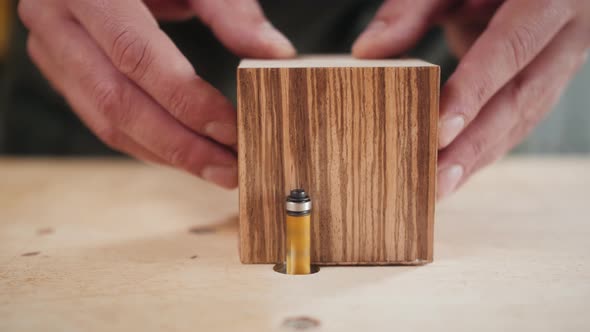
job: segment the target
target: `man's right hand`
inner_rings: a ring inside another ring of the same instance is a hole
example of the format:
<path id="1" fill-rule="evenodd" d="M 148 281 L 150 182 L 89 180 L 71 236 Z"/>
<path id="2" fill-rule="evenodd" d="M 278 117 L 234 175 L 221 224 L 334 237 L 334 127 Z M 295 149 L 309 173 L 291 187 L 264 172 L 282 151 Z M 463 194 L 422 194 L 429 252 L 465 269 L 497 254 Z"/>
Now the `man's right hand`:
<path id="1" fill-rule="evenodd" d="M 19 6 L 20 18 L 30 30 L 28 45 L 29 55 L 58 92 L 62 94 L 85 124 L 109 146 L 141 159 L 181 168 L 226 188 L 237 186 L 237 164 L 235 154 L 232 149 L 237 143 L 236 116 L 233 106 L 221 93 L 199 77 L 189 62 L 160 28 L 155 18 L 186 18 L 195 15 L 206 24 L 226 47 L 240 56 L 279 58 L 295 56 L 295 50 L 288 40 L 269 24 L 256 0 L 177 0 L 173 1 L 155 0 L 143 2 L 139 0 L 111 1 L 103 0 L 21 0 Z"/>

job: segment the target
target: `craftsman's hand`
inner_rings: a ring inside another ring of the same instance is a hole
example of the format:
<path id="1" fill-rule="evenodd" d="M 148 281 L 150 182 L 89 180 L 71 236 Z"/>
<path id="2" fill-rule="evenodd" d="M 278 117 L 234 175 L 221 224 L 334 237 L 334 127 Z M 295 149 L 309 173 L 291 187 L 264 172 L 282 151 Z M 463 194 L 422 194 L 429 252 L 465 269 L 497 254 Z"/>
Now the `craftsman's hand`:
<path id="1" fill-rule="evenodd" d="M 232 149 L 236 144 L 236 116 L 233 106 L 222 94 L 198 76 L 189 62 L 159 27 L 155 17 L 169 19 L 184 19 L 195 15 L 209 26 L 222 43 L 237 54 L 255 57 L 290 57 L 296 53 L 287 39 L 271 26 L 255 0 L 154 0 L 143 2 L 139 0 L 109 1 L 87 0 L 21 0 L 19 7 L 20 18 L 31 31 L 28 43 L 29 54 L 43 73 L 68 102 L 91 130 L 110 146 L 142 159 L 178 167 L 225 187 L 235 187 L 237 183 L 236 157 Z"/>
<path id="2" fill-rule="evenodd" d="M 374 21 L 353 45 L 353 55 L 360 57 L 383 57 L 400 54 L 412 46 L 433 23 L 442 23 L 450 46 L 461 59 L 457 69 L 442 90 L 439 132 L 439 146 L 442 150 L 439 157 L 438 198 L 449 195 L 474 172 L 504 154 L 523 139 L 528 133 L 556 103 L 568 82 L 585 61 L 590 42 L 590 1 L 586 0 L 467 0 L 463 1 L 445 0 L 391 0 L 386 2 L 378 12 Z"/>

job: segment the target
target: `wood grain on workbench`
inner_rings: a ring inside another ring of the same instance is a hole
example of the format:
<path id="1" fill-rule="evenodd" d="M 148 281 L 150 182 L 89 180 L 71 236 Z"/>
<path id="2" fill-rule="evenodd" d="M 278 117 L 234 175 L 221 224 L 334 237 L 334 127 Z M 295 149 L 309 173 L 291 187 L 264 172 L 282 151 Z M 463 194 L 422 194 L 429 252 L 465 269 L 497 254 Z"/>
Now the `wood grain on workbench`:
<path id="1" fill-rule="evenodd" d="M 274 331 L 294 331 L 296 327 L 306 327 L 305 331 L 507 331 L 590 331 L 590 240 L 590 221 L 588 215 L 590 176 L 590 159 L 508 159 L 476 175 L 464 189 L 437 207 L 435 262 L 424 266 L 326 267 L 310 276 L 291 276 L 275 273 L 270 265 L 242 265 L 237 256 L 237 193 L 224 191 L 177 171 L 123 161 L 89 160 L 0 160 L 0 331 Z"/>
<path id="2" fill-rule="evenodd" d="M 311 257 L 313 262 L 324 264 L 389 264 L 393 263 L 420 264 L 432 260 L 433 227 L 436 171 L 439 67 L 422 61 L 409 59 L 387 60 L 361 60 L 343 56 L 308 56 L 284 60 L 244 60 L 238 69 L 238 111 L 240 191 L 240 238 L 241 260 L 246 263 L 282 262 L 285 258 L 284 238 L 285 222 L 284 200 L 291 189 L 303 188 L 310 193 L 313 204 L 311 220 Z"/>

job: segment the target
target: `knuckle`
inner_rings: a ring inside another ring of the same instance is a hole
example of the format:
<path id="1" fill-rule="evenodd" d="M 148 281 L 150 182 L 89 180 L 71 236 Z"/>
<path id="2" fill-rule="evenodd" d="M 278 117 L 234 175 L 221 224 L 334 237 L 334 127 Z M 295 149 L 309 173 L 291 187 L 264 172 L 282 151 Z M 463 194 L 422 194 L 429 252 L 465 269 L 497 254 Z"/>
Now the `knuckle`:
<path id="1" fill-rule="evenodd" d="M 496 86 L 498 85 L 492 75 L 494 75 L 486 71 L 478 74 L 478 79 L 472 87 L 466 87 L 474 92 L 471 95 L 472 99 L 473 97 L 472 106 L 467 113 L 471 114 L 465 114 L 466 118 L 469 119 L 473 118 L 478 112 L 489 100 L 492 96 Z"/>
<path id="2" fill-rule="evenodd" d="M 473 104 L 478 105 L 473 108 L 479 108 L 479 106 L 484 105 L 487 100 L 489 97 L 488 88 L 486 88 L 490 85 L 488 85 L 484 83 L 480 84 L 479 84 L 474 87 L 474 91 L 473 98 L 475 98 L 475 103 Z"/>
<path id="3" fill-rule="evenodd" d="M 505 47 L 510 58 L 511 64 L 516 71 L 524 67 L 529 62 L 530 56 L 534 49 L 536 44 L 536 37 L 531 28 L 525 25 L 519 25 L 510 32 L 505 40 Z"/>
<path id="4" fill-rule="evenodd" d="M 190 106 L 190 97 L 183 89 L 177 88 L 173 89 L 168 98 L 168 104 L 170 108 L 171 113 L 176 117 L 180 119 L 185 119 L 191 115 L 192 110 Z"/>
<path id="5" fill-rule="evenodd" d="M 447 85 L 452 86 L 454 93 L 454 98 L 463 101 L 466 107 L 460 109 L 459 111 L 468 122 L 474 117 L 489 100 L 494 95 L 494 91 L 499 87 L 494 73 L 487 69 L 482 69 L 480 64 L 470 60 L 466 60 L 460 64 L 456 71 L 459 75 L 450 79 Z"/>
<path id="6" fill-rule="evenodd" d="M 184 145 L 178 145 L 167 149 L 167 154 L 166 158 L 170 164 L 174 166 L 183 168 L 188 165 L 190 156 L 190 152 L 188 148 Z"/>
<path id="7" fill-rule="evenodd" d="M 549 85 L 544 82 L 532 80 L 525 74 L 515 77 L 508 90 L 510 94 L 510 104 L 513 112 L 516 112 L 519 120 L 528 122 L 536 120 L 536 110 L 541 108 L 549 102 L 559 95 L 559 91 L 551 90 Z"/>
<path id="8" fill-rule="evenodd" d="M 528 131 L 527 127 L 528 128 L 532 128 L 536 126 L 543 118 L 548 111 L 552 108 L 557 101 L 559 97 L 555 96 L 549 98 L 546 102 L 545 106 L 537 104 L 526 107 L 521 107 L 515 111 L 518 112 L 517 121 L 518 119 L 518 124 L 523 125 L 525 130 Z"/>
<path id="9" fill-rule="evenodd" d="M 118 32 L 117 36 L 113 42 L 111 54 L 112 54 L 113 60 L 118 69 L 125 74 L 141 78 L 148 69 L 153 57 L 150 51 L 149 43 L 137 33 L 128 27 L 124 27 Z"/>
<path id="10" fill-rule="evenodd" d="M 117 120 L 119 117 L 119 110 L 122 110 L 123 99 L 119 85 L 113 81 L 101 81 L 96 84 L 92 92 L 92 95 L 96 104 L 98 112 L 110 120 Z"/>
<path id="11" fill-rule="evenodd" d="M 485 152 L 488 145 L 487 143 L 487 139 L 482 137 L 477 137 L 479 138 L 472 138 L 470 141 L 469 145 L 469 149 L 471 156 L 475 159 L 476 159 L 482 156 Z"/>

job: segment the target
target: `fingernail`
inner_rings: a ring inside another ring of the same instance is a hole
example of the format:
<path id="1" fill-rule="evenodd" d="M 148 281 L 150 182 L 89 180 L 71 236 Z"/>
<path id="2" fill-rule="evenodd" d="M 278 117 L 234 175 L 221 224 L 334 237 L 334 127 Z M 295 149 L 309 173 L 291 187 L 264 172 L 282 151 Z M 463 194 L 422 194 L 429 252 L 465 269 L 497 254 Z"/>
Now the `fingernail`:
<path id="1" fill-rule="evenodd" d="M 237 167 L 217 166 L 209 166 L 204 168 L 201 174 L 202 178 L 208 181 L 216 184 L 222 187 L 230 189 L 237 187 Z"/>
<path id="2" fill-rule="evenodd" d="M 460 132 L 463 128 L 465 124 L 465 119 L 461 116 L 453 116 L 444 120 L 440 123 L 439 128 L 439 147 L 445 147 L 453 141 L 454 139 Z"/>
<path id="3" fill-rule="evenodd" d="M 260 37 L 266 42 L 270 43 L 274 47 L 276 52 L 275 56 L 280 57 L 292 57 L 296 54 L 296 50 L 289 40 L 280 32 L 269 22 L 265 22 L 261 28 Z"/>
<path id="4" fill-rule="evenodd" d="M 384 21 L 380 20 L 375 20 L 369 24 L 363 33 L 363 35 L 369 34 L 375 34 L 381 32 L 387 25 Z"/>
<path id="5" fill-rule="evenodd" d="M 217 122 L 211 122 L 205 126 L 204 130 L 206 135 L 224 144 L 228 145 L 232 145 L 236 144 L 237 140 L 237 129 L 235 125 Z"/>
<path id="6" fill-rule="evenodd" d="M 439 171 L 438 176 L 438 180 L 437 197 L 439 200 L 444 198 L 453 193 L 457 186 L 463 175 L 464 171 L 463 167 L 460 165 L 454 165 Z"/>

